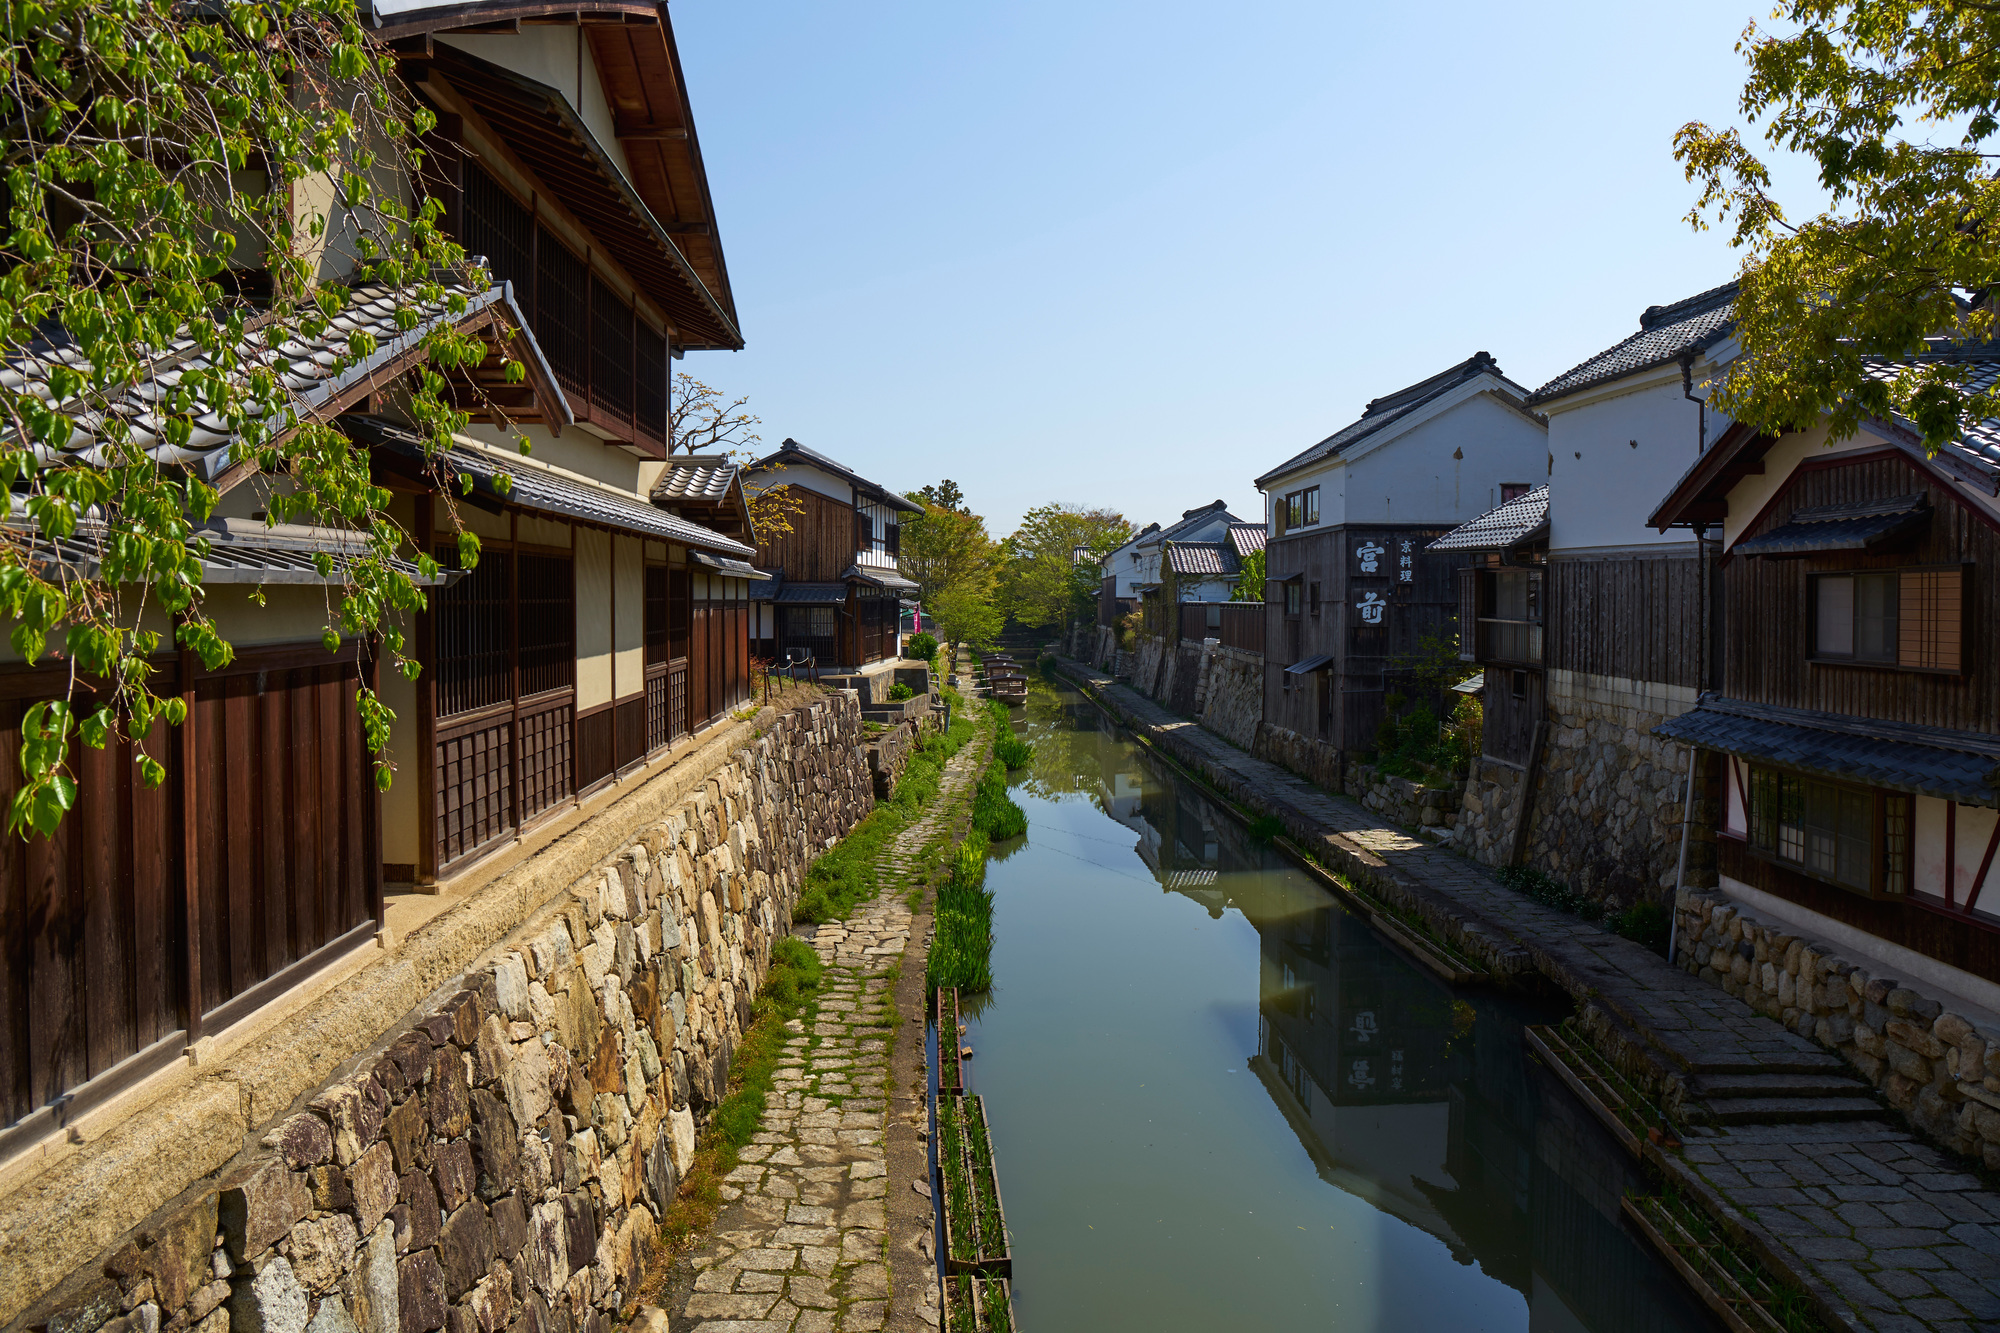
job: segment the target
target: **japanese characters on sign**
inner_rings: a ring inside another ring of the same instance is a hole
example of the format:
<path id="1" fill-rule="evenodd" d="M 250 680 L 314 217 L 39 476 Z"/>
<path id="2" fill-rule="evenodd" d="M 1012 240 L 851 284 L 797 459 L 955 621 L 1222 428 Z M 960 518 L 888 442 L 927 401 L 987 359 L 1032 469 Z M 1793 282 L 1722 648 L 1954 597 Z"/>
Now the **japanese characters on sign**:
<path id="1" fill-rule="evenodd" d="M 1414 583 L 1414 553 L 1415 539 L 1403 538 L 1397 541 L 1400 549 L 1398 575 L 1398 581 L 1404 583 Z"/>
<path id="2" fill-rule="evenodd" d="M 1378 568 L 1380 557 L 1386 554 L 1386 548 L 1371 539 L 1363 542 L 1355 551 L 1359 566 L 1359 571 L 1364 574 L 1375 574 L 1379 572 Z"/>
<path id="3" fill-rule="evenodd" d="M 1387 603 L 1377 591 L 1367 590 L 1356 604 L 1362 622 L 1369 625 L 1381 625 L 1383 618 Z"/>

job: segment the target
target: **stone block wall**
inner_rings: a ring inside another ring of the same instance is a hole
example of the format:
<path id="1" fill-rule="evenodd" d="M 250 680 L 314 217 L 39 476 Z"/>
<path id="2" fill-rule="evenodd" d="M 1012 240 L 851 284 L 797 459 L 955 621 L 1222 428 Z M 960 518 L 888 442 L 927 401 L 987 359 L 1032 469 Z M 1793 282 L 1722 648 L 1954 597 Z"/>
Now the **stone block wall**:
<path id="1" fill-rule="evenodd" d="M 1200 719 L 1202 726 L 1245 750 L 1253 750 L 1262 718 L 1265 668 L 1263 655 L 1216 644 L 1209 649 L 1205 670 Z"/>
<path id="2" fill-rule="evenodd" d="M 1696 695 L 1691 688 L 1552 670 L 1547 675 L 1549 730 L 1534 805 L 1525 862 L 1593 897 L 1619 906 L 1641 898 L 1665 904 L 1673 892 L 1680 849 L 1688 749 L 1652 734 L 1655 726 L 1693 706 Z M 1484 864 L 1501 864 L 1511 852 L 1524 772 L 1498 763 L 1481 762 L 1467 786 L 1456 845 Z M 1707 804 L 1710 774 L 1698 765 L 1694 827 L 1689 850 L 1687 883 L 1702 886 L 1715 884 L 1711 810 Z"/>
<path id="3" fill-rule="evenodd" d="M 1149 697 L 1154 697 L 1156 685 L 1164 682 L 1164 674 L 1161 669 L 1163 656 L 1172 659 L 1164 640 L 1156 636 L 1138 635 L 1131 653 L 1131 666 L 1129 678 L 1133 687 Z"/>
<path id="4" fill-rule="evenodd" d="M 901 777 L 918 740 L 924 735 L 941 729 L 942 716 L 925 712 L 896 723 L 866 741 L 864 753 L 871 777 L 874 796 L 878 800 L 888 800 Z"/>
<path id="5" fill-rule="evenodd" d="M 1343 794 L 1405 828 L 1427 828 L 1448 835 L 1455 827 L 1460 816 L 1465 784 L 1428 785 L 1400 777 L 1381 774 L 1373 765 L 1354 763 L 1348 766 Z"/>
<path id="6" fill-rule="evenodd" d="M 855 699 L 837 695 L 776 716 L 769 730 L 719 763 L 683 799 L 538 911 L 324 1084 L 254 1130 L 239 1157 L 184 1191 L 7 1326 L 79 1333 L 604 1333 L 653 1257 L 659 1225 L 725 1083 L 775 940 L 787 933 L 807 862 L 848 830 L 873 803 Z"/>
<path id="7" fill-rule="evenodd" d="M 1808 940 L 1762 921 L 1720 892 L 1690 890 L 1680 893 L 1676 906 L 1676 963 L 1842 1057 L 1922 1132 L 1941 1145 L 2000 1170 L 2000 1032 L 1981 1029 L 1916 988 L 1839 956 L 1833 946 Z"/>
<path id="8" fill-rule="evenodd" d="M 1331 744 L 1267 722 L 1260 725 L 1253 751 L 1254 755 L 1285 768 L 1330 791 L 1342 791 L 1342 765 L 1340 752 Z"/>

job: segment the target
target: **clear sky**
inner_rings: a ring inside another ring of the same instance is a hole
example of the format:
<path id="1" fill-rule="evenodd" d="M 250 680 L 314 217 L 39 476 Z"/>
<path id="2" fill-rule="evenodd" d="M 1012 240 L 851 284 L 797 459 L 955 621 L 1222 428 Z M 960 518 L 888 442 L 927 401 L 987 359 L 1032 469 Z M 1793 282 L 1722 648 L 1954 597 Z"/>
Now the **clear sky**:
<path id="1" fill-rule="evenodd" d="M 747 350 L 689 355 L 681 367 L 752 404 L 770 446 L 789 435 L 898 490 L 950 476 L 1002 536 L 1029 506 L 1056 500 L 1115 507 L 1139 525 L 1221 497 L 1246 518 L 1262 513 L 1252 477 L 1356 417 L 1367 402 L 1485 349 L 1530 389 L 1637 329 L 1638 312 L 1729 280 L 1738 260 L 1720 233 L 1695 234 L 1682 219 L 1695 195 L 1671 155 L 1671 134 L 1688 119 L 1731 120 L 1743 76 L 1734 41 L 1765 0 L 1697 0 L 1671 7 L 1603 3 L 1350 6 L 1280 0 L 1198 5 L 1175 0 L 922 0 L 678 0 L 672 7 Z"/>

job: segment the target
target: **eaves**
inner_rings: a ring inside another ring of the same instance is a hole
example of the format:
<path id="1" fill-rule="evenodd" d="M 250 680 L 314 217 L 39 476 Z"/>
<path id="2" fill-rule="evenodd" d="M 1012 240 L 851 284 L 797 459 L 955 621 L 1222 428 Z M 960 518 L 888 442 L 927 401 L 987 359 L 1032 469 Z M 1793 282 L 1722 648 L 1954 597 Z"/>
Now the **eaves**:
<path id="1" fill-rule="evenodd" d="M 1683 385 L 1681 360 L 1675 359 L 1637 370 L 1618 378 L 1601 382 L 1560 397 L 1534 404 L 1532 409 L 1549 422 L 1562 413 L 1617 398 L 1650 391 L 1671 385 L 1678 394 Z M 1698 397 L 1707 397 L 1700 391 L 1703 380 L 1719 372 L 1734 357 L 1714 357 L 1707 353 L 1697 353 L 1691 369 Z"/>

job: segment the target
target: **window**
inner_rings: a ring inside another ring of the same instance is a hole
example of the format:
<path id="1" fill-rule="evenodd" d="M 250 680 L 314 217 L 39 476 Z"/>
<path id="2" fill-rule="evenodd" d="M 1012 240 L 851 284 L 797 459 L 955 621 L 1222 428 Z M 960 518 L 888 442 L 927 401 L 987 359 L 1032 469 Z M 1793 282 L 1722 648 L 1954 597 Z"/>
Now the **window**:
<path id="1" fill-rule="evenodd" d="M 1507 503 L 1519 498 L 1528 493 L 1531 488 L 1527 483 L 1502 483 L 1499 488 L 1501 503 Z"/>
<path id="2" fill-rule="evenodd" d="M 885 553 L 892 557 L 898 557 L 900 553 L 900 525 L 891 523 L 885 525 Z"/>
<path id="3" fill-rule="evenodd" d="M 1310 612 L 1315 616 L 1319 615 L 1321 609 L 1320 584 L 1316 581 L 1310 584 L 1309 593 Z"/>
<path id="4" fill-rule="evenodd" d="M 1283 525 L 1285 530 L 1316 525 L 1319 520 L 1318 487 L 1314 486 L 1290 493 L 1285 496 L 1283 515 Z"/>
<path id="5" fill-rule="evenodd" d="M 1285 614 L 1289 617 L 1297 617 L 1301 612 L 1301 598 L 1302 584 L 1295 579 L 1285 583 Z"/>
<path id="6" fill-rule="evenodd" d="M 873 532 L 871 521 L 866 513 L 858 511 L 854 514 L 855 530 L 855 549 L 863 553 L 871 548 Z"/>
<path id="7" fill-rule="evenodd" d="M 1962 568 L 1815 575 L 1811 580 L 1811 605 L 1813 613 L 1813 655 L 1816 660 L 1890 665 L 1912 670 L 1957 672 L 1961 669 L 1964 593 Z"/>
<path id="8" fill-rule="evenodd" d="M 1910 797 L 1827 782 L 1791 772 L 1752 765 L 1749 772 L 1748 830 L 1751 846 L 1810 875 L 1864 893 L 1879 887 L 1884 893 L 1899 894 L 1907 891 L 1909 863 Z"/>
<path id="9" fill-rule="evenodd" d="M 1517 700 L 1525 700 L 1528 694 L 1527 679 L 1527 672 L 1519 670 L 1511 671 L 1510 692 L 1512 697 Z"/>

